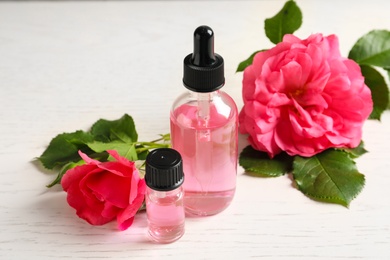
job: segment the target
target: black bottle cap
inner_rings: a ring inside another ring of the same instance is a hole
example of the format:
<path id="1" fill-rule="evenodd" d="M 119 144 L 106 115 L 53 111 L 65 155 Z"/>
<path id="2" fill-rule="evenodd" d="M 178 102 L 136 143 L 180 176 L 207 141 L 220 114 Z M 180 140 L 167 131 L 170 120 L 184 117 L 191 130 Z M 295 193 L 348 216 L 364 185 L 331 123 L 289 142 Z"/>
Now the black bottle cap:
<path id="1" fill-rule="evenodd" d="M 173 149 L 169 148 L 161 148 L 153 150 L 149 153 L 146 159 L 146 166 L 145 181 L 147 186 L 154 190 L 163 191 L 168 191 L 173 190 L 181 186 L 184 180 L 183 168 L 182 163 L 182 159 L 180 153 Z"/>
<path id="2" fill-rule="evenodd" d="M 225 84 L 224 71 L 224 62 L 222 57 L 214 52 L 214 34 L 212 29 L 207 26 L 199 26 L 194 32 L 194 48 L 193 53 L 186 56 L 184 60 L 184 67 L 183 82 L 184 86 L 190 90 L 197 92 L 211 92 L 219 89 Z"/>

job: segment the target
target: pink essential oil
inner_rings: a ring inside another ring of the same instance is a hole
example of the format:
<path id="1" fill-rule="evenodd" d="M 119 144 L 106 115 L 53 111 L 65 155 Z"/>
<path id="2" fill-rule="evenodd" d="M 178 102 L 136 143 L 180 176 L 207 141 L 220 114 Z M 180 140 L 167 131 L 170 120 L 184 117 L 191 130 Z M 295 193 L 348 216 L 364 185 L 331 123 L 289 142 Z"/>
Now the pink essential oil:
<path id="1" fill-rule="evenodd" d="M 229 206 L 234 196 L 236 184 L 238 139 L 237 108 L 232 98 L 220 89 L 225 83 L 224 77 L 223 58 L 214 52 L 214 35 L 212 29 L 206 26 L 199 26 L 194 33 L 194 53 L 187 56 L 184 60 L 184 70 L 183 83 L 190 91 L 180 96 L 174 103 L 170 114 L 172 147 L 180 153 L 183 159 L 183 166 L 185 177 L 184 188 L 185 192 L 184 201 L 185 211 L 190 215 L 204 216 L 217 214 Z"/>
<path id="2" fill-rule="evenodd" d="M 175 241 L 184 235 L 185 219 L 185 214 L 183 202 L 184 191 L 182 186 L 184 178 L 181 154 L 174 150 L 169 148 L 156 149 L 149 153 L 146 159 L 146 168 L 145 179 L 147 187 L 146 194 L 146 207 L 148 223 L 148 234 L 152 241 L 159 243 L 170 243 Z"/>

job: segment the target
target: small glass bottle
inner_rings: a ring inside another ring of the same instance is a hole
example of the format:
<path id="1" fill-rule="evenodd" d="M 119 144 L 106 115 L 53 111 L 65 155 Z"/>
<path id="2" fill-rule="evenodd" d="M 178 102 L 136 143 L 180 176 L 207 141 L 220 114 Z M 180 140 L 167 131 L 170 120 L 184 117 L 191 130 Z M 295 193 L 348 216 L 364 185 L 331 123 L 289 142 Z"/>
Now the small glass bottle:
<path id="1" fill-rule="evenodd" d="M 184 191 L 182 186 L 184 178 L 181 155 L 176 150 L 168 148 L 160 148 L 154 150 L 149 153 L 146 159 L 146 168 L 145 179 L 147 187 L 146 192 L 146 207 L 148 223 L 148 233 L 150 238 L 154 241 L 160 243 L 170 243 L 175 241 L 184 235 L 185 219 L 185 214 L 183 200 Z"/>
<path id="2" fill-rule="evenodd" d="M 170 119 L 172 147 L 178 151 L 183 158 L 183 166 L 186 179 L 183 186 L 185 191 L 184 203 L 187 214 L 201 216 L 214 215 L 224 210 L 231 202 L 234 196 L 236 183 L 238 144 L 238 115 L 237 108 L 232 98 L 220 89 L 225 84 L 224 71 L 224 62 L 222 57 L 214 52 L 214 34 L 211 28 L 207 26 L 199 26 L 194 33 L 194 52 L 185 57 L 183 81 L 184 85 L 189 91 L 178 97 L 172 107 Z"/>

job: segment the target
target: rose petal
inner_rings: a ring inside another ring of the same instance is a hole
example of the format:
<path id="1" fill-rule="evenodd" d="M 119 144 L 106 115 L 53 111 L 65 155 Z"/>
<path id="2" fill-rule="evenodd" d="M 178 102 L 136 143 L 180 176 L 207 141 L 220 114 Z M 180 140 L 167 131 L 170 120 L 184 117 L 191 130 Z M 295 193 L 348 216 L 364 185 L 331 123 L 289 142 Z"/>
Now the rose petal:
<path id="1" fill-rule="evenodd" d="M 111 172 L 107 172 L 101 173 L 101 172 L 97 174 L 89 174 L 85 181 L 85 184 L 91 192 L 93 194 L 98 194 L 97 199 L 103 198 L 103 201 L 107 201 L 119 208 L 124 208 L 128 205 L 129 201 L 128 201 L 131 183 L 131 177 L 124 177 L 114 174 Z"/>
<path id="2" fill-rule="evenodd" d="M 129 201 L 128 201 L 130 204 L 133 203 L 134 200 L 141 191 L 138 190 L 139 184 L 146 181 L 143 179 L 141 180 L 139 176 L 138 170 L 134 167 L 132 176 L 130 193 L 128 199 L 129 197 Z"/>
<path id="3" fill-rule="evenodd" d="M 144 180 L 143 180 L 139 182 L 138 188 L 139 192 L 137 196 L 130 205 L 123 210 L 117 216 L 118 229 L 121 230 L 125 230 L 132 225 L 134 217 L 137 212 L 141 206 L 144 200 L 145 193 L 146 187 Z"/>
<path id="4" fill-rule="evenodd" d="M 88 164 L 92 164 L 96 165 L 100 164 L 100 161 L 92 159 L 93 158 L 87 157 L 89 156 L 79 150 L 78 152 L 81 158 Z"/>
<path id="5" fill-rule="evenodd" d="M 124 165 L 128 167 L 133 168 L 134 166 L 134 162 L 130 161 L 124 157 L 120 156 L 116 150 L 107 150 L 108 153 L 119 162 Z"/>

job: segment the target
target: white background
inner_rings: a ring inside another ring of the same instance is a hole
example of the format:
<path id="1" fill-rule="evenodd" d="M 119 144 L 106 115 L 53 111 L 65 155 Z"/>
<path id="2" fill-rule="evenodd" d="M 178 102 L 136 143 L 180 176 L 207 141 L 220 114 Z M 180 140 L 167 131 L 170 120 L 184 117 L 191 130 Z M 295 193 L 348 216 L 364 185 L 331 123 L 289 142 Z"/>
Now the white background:
<path id="1" fill-rule="evenodd" d="M 244 174 L 241 167 L 238 172 L 236 197 L 230 207 L 222 213 L 213 217 L 187 219 L 185 236 L 175 243 L 166 245 L 151 244 L 146 237 L 146 214 L 138 214 L 132 227 L 123 232 L 117 231 L 115 222 L 99 227 L 93 227 L 77 217 L 74 210 L 67 205 L 65 192 L 59 187 L 48 189 L 44 186 L 51 182 L 55 176 L 43 170 L 32 160 L 42 153 L 49 142 L 57 133 L 85 130 L 99 118 L 116 119 L 127 113 L 134 117 L 141 141 L 148 141 L 156 138 L 158 134 L 169 132 L 169 112 L 172 102 L 182 91 L 182 60 L 192 49 L 192 33 L 198 25 L 206 24 L 212 27 L 216 35 L 215 50 L 225 58 L 226 91 L 233 97 L 240 110 L 242 106 L 241 93 L 242 73 L 234 73 L 238 64 L 256 50 L 272 47 L 263 30 L 263 21 L 281 9 L 285 1 L 150 1 L 14 2 L 0 2 L 0 215 L 0 259 L 163 259 L 167 258 L 196 259 L 247 259 L 252 257 L 268 259 L 390 259 L 390 159 L 389 155 L 390 113 L 386 111 L 381 122 L 368 121 L 364 128 L 364 140 L 369 153 L 358 159 L 357 166 L 366 177 L 366 186 L 361 194 L 351 203 L 350 208 L 312 201 L 292 186 L 292 180 L 287 176 L 276 178 L 256 178 Z M 390 29 L 390 0 L 350 1 L 328 0 L 316 1 L 302 0 L 298 2 L 304 16 L 303 27 L 295 34 L 305 39 L 310 33 L 337 34 L 340 39 L 340 49 L 345 56 L 358 38 L 372 29 Z M 245 137 L 240 137 L 241 148 L 245 145 Z"/>

